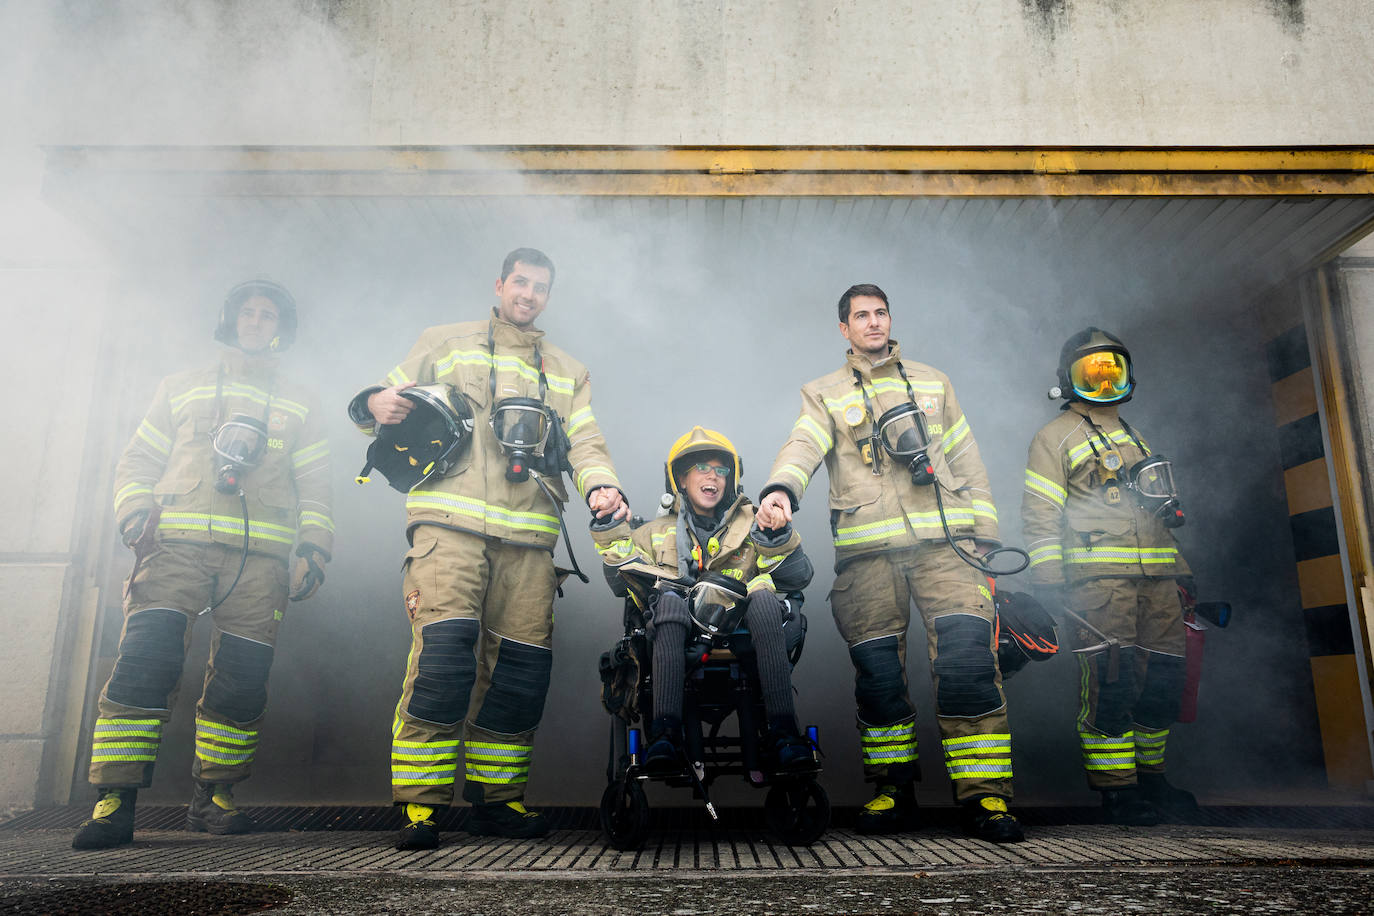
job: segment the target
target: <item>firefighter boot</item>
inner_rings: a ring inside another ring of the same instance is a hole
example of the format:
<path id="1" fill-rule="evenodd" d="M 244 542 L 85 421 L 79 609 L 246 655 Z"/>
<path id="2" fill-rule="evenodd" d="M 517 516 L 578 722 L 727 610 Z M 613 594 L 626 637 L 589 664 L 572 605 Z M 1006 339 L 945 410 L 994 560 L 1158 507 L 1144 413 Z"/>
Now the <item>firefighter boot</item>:
<path id="1" fill-rule="evenodd" d="M 251 832 L 257 827 L 252 818 L 237 809 L 232 794 L 232 786 L 227 784 L 213 784 L 197 783 L 187 815 L 187 826 L 189 830 L 221 835 L 242 834 Z"/>
<path id="2" fill-rule="evenodd" d="M 1160 819 L 1178 823 L 1189 823 L 1199 816 L 1200 810 L 1194 794 L 1174 786 L 1167 781 L 1164 773 L 1141 772 L 1137 775 L 1140 795 L 1157 809 Z"/>
<path id="3" fill-rule="evenodd" d="M 683 771 L 682 736 L 682 725 L 678 718 L 670 716 L 664 716 L 653 719 L 650 729 L 650 743 L 644 754 L 644 769 L 649 776 L 665 776 L 678 774 Z"/>
<path id="4" fill-rule="evenodd" d="M 857 831 L 862 834 L 890 834 L 915 829 L 918 821 L 918 808 L 913 784 L 908 783 L 900 785 L 880 785 L 873 799 L 860 810 L 856 825 Z"/>
<path id="5" fill-rule="evenodd" d="M 71 848 L 84 850 L 111 848 L 132 843 L 136 795 L 136 789 L 115 789 L 105 788 L 100 790 L 100 795 L 91 818 L 83 823 L 73 839 Z"/>
<path id="6" fill-rule="evenodd" d="M 544 836 L 548 831 L 548 824 L 541 813 L 528 811 L 520 800 L 510 802 L 473 805 L 463 825 L 470 834 L 514 838 L 534 838 Z"/>
<path id="7" fill-rule="evenodd" d="M 395 848 L 402 851 L 429 850 L 435 849 L 439 844 L 439 832 L 434 817 L 435 811 L 433 807 L 415 803 L 404 804 L 404 812 L 407 819 L 406 825 L 401 828 L 396 837 Z"/>
<path id="8" fill-rule="evenodd" d="M 963 824 L 965 833 L 975 838 L 994 843 L 1011 843 L 1020 842 L 1025 839 L 1021 825 L 1015 816 L 1010 813 L 1005 799 L 998 796 L 987 795 L 969 799 L 963 803 Z"/>
<path id="9" fill-rule="evenodd" d="M 1106 823 L 1133 826 L 1153 826 L 1159 824 L 1159 813 L 1151 802 L 1143 797 L 1136 786 L 1125 786 L 1118 788 L 1101 790 L 1103 819 Z"/>

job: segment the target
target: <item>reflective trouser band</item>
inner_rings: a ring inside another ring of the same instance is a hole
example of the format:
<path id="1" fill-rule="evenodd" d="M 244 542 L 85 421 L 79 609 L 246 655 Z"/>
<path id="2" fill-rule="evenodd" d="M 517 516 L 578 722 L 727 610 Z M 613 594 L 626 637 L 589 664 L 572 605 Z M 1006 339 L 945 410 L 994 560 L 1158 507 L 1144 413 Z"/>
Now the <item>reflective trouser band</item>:
<path id="1" fill-rule="evenodd" d="M 1169 728 L 1158 731 L 1144 731 L 1137 729 L 1134 732 L 1135 756 L 1138 763 L 1147 766 L 1161 766 L 1164 762 L 1167 740 L 1169 733 Z"/>
<path id="2" fill-rule="evenodd" d="M 895 763 L 917 761 L 919 756 L 913 720 L 895 725 L 878 727 L 860 726 L 860 738 L 862 753 L 862 762 L 866 765 L 885 765 Z"/>
<path id="3" fill-rule="evenodd" d="M 197 717 L 195 721 L 196 729 L 195 737 L 196 757 L 204 764 L 213 764 L 223 766 L 246 766 L 252 762 L 258 742 L 258 731 L 242 729 Z"/>
<path id="4" fill-rule="evenodd" d="M 1065 551 L 1065 562 L 1072 565 L 1103 564 L 1138 564 L 1146 566 L 1177 563 L 1179 557 L 1178 551 L 1175 547 L 1153 548 L 1107 547 L 1094 548 L 1070 548 Z"/>
<path id="5" fill-rule="evenodd" d="M 426 742 L 393 739 L 391 755 L 392 786 L 415 785 L 452 785 L 456 779 L 456 769 L 460 740 L 452 739 Z"/>
<path id="6" fill-rule="evenodd" d="M 140 718 L 101 718 L 97 719 L 94 731 L 91 759 L 93 763 L 151 763 L 155 761 L 163 723 L 160 719 Z"/>
<path id="7" fill-rule="evenodd" d="M 1085 769 L 1092 771 L 1134 770 L 1135 764 L 1135 743 L 1133 733 L 1129 732 L 1121 736 L 1103 736 L 1095 733 L 1080 731 L 1079 735 Z"/>
<path id="8" fill-rule="evenodd" d="M 1011 749 L 1011 737 L 1009 733 L 989 733 L 980 735 L 946 738 L 942 742 L 948 774 L 953 779 L 1012 778 Z"/>
<path id="9" fill-rule="evenodd" d="M 492 784 L 510 784 L 527 782 L 532 748 L 524 745 L 485 743 L 469 740 L 466 750 L 466 778 L 471 781 Z"/>

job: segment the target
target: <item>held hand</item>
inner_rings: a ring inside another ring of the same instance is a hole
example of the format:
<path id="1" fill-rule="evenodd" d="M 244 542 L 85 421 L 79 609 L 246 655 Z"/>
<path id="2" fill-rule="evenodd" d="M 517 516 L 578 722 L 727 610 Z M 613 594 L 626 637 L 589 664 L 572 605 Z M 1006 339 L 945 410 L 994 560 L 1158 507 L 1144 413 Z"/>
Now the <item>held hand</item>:
<path id="1" fill-rule="evenodd" d="M 792 521 L 792 510 L 790 500 L 786 493 L 780 489 L 771 492 L 761 500 L 755 518 L 761 528 L 776 530 L 782 528 Z"/>
<path id="2" fill-rule="evenodd" d="M 619 522 L 627 517 L 629 513 L 629 506 L 621 492 L 613 487 L 601 487 L 591 493 L 588 499 L 588 506 L 592 513 L 599 519 L 603 519 L 609 516 L 615 521 Z"/>
<path id="3" fill-rule="evenodd" d="M 399 392 L 415 386 L 415 382 L 409 382 L 375 392 L 367 398 L 367 408 L 378 424 L 393 425 L 402 422 L 412 410 L 414 405 L 410 400 L 401 396 Z"/>

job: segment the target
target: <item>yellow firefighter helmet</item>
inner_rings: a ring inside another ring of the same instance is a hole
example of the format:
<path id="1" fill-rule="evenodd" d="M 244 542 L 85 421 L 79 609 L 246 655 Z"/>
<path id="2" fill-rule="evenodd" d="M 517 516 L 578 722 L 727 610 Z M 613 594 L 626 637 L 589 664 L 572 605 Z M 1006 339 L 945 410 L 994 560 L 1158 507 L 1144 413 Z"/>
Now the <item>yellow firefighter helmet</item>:
<path id="1" fill-rule="evenodd" d="M 691 430 L 677 439 L 670 448 L 665 465 L 665 487 L 668 493 L 677 494 L 681 489 L 683 476 L 691 458 L 707 454 L 724 454 L 729 456 L 731 472 L 726 483 L 726 493 L 740 493 L 742 473 L 742 460 L 732 441 L 719 432 L 695 425 Z"/>

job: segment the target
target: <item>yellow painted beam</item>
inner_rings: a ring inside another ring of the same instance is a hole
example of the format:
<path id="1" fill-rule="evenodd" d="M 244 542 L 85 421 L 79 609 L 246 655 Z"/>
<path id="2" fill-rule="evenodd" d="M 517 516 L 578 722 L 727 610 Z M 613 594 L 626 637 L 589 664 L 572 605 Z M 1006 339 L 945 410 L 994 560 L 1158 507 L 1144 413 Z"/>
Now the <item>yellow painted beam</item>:
<path id="1" fill-rule="evenodd" d="M 172 191 L 212 196 L 340 195 L 357 196 L 422 195 L 454 196 L 564 195 L 587 196 L 932 196 L 1014 197 L 1019 196 L 1275 196 L 1374 195 L 1374 147 L 1164 149 L 784 147 L 477 147 L 48 147 L 49 176 L 58 182 L 103 176 L 128 181 L 155 179 Z"/>
<path id="2" fill-rule="evenodd" d="M 1284 479 L 1289 515 L 1331 507 L 1333 503 L 1329 480 L 1326 458 L 1319 458 L 1288 469 L 1284 471 Z"/>
<path id="3" fill-rule="evenodd" d="M 1328 656 L 1314 656 L 1310 660 L 1328 781 L 1333 786 L 1362 789 L 1371 775 L 1371 763 L 1355 660 L 1352 654 Z"/>
<path id="4" fill-rule="evenodd" d="M 1340 557 L 1336 554 L 1297 562 L 1297 568 L 1302 607 L 1309 608 L 1347 604 L 1346 585 Z"/>
<path id="5" fill-rule="evenodd" d="M 1281 426 L 1298 419 L 1309 416 L 1318 412 L 1318 403 L 1313 373 L 1310 366 L 1272 384 L 1272 395 L 1274 400 L 1276 425 Z"/>

